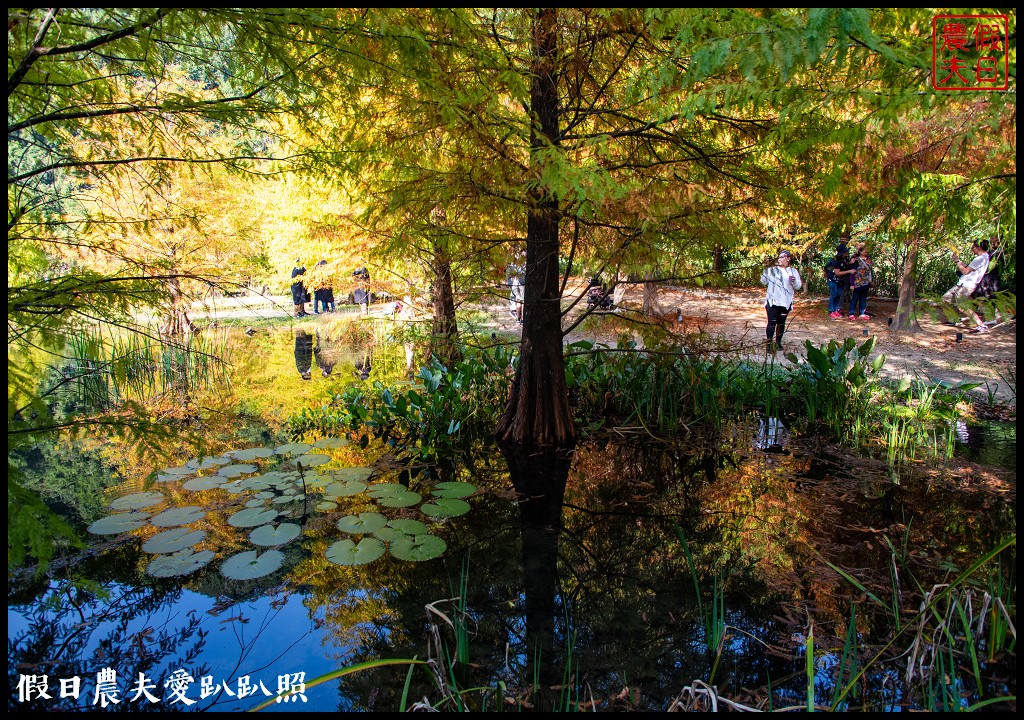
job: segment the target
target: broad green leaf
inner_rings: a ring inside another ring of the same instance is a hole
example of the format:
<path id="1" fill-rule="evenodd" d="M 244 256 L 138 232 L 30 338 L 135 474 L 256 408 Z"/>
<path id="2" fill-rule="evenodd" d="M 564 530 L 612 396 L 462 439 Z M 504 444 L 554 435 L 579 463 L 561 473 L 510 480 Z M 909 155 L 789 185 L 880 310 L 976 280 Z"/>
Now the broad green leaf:
<path id="1" fill-rule="evenodd" d="M 283 564 L 285 557 L 282 552 L 275 550 L 266 550 L 261 554 L 257 551 L 248 551 L 239 553 L 225 560 L 220 569 L 221 574 L 226 578 L 238 580 L 247 580 L 265 576 L 279 569 Z"/>
<path id="2" fill-rule="evenodd" d="M 120 513 L 102 518 L 91 524 L 88 528 L 88 532 L 99 535 L 115 535 L 137 529 L 145 525 L 150 517 L 149 513 L 137 511 Z"/>
<path id="3" fill-rule="evenodd" d="M 438 497 L 455 498 L 462 498 L 473 494 L 477 490 L 476 486 L 469 483 L 461 482 L 440 482 L 435 485 L 432 494 Z"/>
<path id="4" fill-rule="evenodd" d="M 187 575 L 192 573 L 208 564 L 215 556 L 215 552 L 208 550 L 193 552 L 190 547 L 168 555 L 161 555 L 150 562 L 146 569 L 147 574 L 156 577 L 163 578 Z"/>
<path id="5" fill-rule="evenodd" d="M 306 443 L 290 443 L 277 447 L 274 451 L 276 455 L 300 455 L 309 451 L 313 446 Z"/>
<path id="6" fill-rule="evenodd" d="M 336 524 L 340 531 L 354 534 L 358 534 L 371 533 L 387 524 L 387 518 L 378 513 L 368 512 L 363 512 L 356 516 L 349 515 L 338 520 Z"/>
<path id="7" fill-rule="evenodd" d="M 453 498 L 439 498 L 433 503 L 428 503 L 421 506 L 420 510 L 425 514 L 432 517 L 452 517 L 462 515 L 470 511 L 470 505 L 466 502 L 462 500 Z"/>
<path id="8" fill-rule="evenodd" d="M 243 474 L 257 472 L 259 468 L 253 464 L 241 463 L 243 464 L 236 464 L 228 465 L 219 469 L 217 474 L 226 478 L 235 478 Z"/>
<path id="9" fill-rule="evenodd" d="M 284 544 L 298 537 L 301 531 L 300 526 L 292 523 L 282 523 L 275 527 L 268 524 L 257 528 L 250 533 L 249 538 L 252 543 L 256 545 L 267 546 L 276 546 Z"/>
<path id="10" fill-rule="evenodd" d="M 202 530 L 191 530 L 185 527 L 178 527 L 155 534 L 141 545 L 143 551 L 154 554 L 176 553 L 186 548 L 190 548 L 202 541 L 206 536 L 206 532 Z"/>
<path id="11" fill-rule="evenodd" d="M 411 491 L 407 491 L 399 493 L 390 493 L 376 497 L 376 500 L 379 505 L 387 507 L 410 507 L 419 504 L 423 498 L 418 493 Z"/>
<path id="12" fill-rule="evenodd" d="M 271 522 L 280 514 L 277 510 L 256 508 L 249 508 L 231 515 L 228 519 L 228 523 L 235 527 L 253 527 Z"/>
<path id="13" fill-rule="evenodd" d="M 367 564 L 381 557 L 385 551 L 385 547 L 379 539 L 371 537 L 364 537 L 357 544 L 350 539 L 345 539 L 332 544 L 325 552 L 326 558 L 331 562 L 339 565 L 348 566 Z"/>
<path id="14" fill-rule="evenodd" d="M 397 539 L 390 544 L 389 550 L 393 556 L 399 559 L 409 561 L 421 561 L 433 559 L 444 553 L 447 547 L 445 541 L 439 537 L 428 534 L 421 534 Z"/>
<path id="15" fill-rule="evenodd" d="M 346 497 L 357 495 L 363 492 L 368 487 L 365 483 L 355 480 L 330 483 L 324 490 L 324 496 L 330 498 Z"/>
<path id="16" fill-rule="evenodd" d="M 225 478 L 218 476 L 211 476 L 209 477 L 201 477 L 193 478 L 185 482 L 182 487 L 193 492 L 209 490 L 222 487 L 225 482 Z"/>
<path id="17" fill-rule="evenodd" d="M 166 510 L 150 519 L 150 523 L 156 527 L 171 527 L 187 525 L 202 519 L 206 516 L 207 509 L 197 506 L 184 506 Z"/>
<path id="18" fill-rule="evenodd" d="M 258 447 L 240 450 L 231 452 L 231 455 L 236 461 L 247 462 L 260 458 L 266 458 L 274 455 L 274 448 Z"/>
<path id="19" fill-rule="evenodd" d="M 157 505 L 164 501 L 165 497 L 162 493 L 154 491 L 129 494 L 117 499 L 112 502 L 109 507 L 113 510 L 138 510 Z"/>
<path id="20" fill-rule="evenodd" d="M 315 467 L 330 462 L 332 458 L 330 456 L 323 454 L 305 454 L 293 459 L 292 462 L 297 464 L 301 464 L 303 468 Z"/>
<path id="21" fill-rule="evenodd" d="M 399 530 L 405 534 L 412 535 L 425 534 L 429 533 L 429 529 L 427 525 L 417 520 L 402 518 L 398 518 L 388 522 L 389 526 Z"/>

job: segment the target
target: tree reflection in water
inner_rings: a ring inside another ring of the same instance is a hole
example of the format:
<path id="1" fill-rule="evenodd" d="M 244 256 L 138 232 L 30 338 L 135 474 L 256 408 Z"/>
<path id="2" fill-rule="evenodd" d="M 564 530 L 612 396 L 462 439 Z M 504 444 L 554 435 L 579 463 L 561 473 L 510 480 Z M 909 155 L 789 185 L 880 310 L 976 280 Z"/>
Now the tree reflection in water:
<path id="1" fill-rule="evenodd" d="M 571 462 L 571 449 L 528 450 L 521 447 L 502 445 L 501 450 L 508 463 L 511 481 L 518 497 L 522 543 L 522 563 L 526 629 L 524 646 L 529 677 L 535 679 L 536 684 L 533 705 L 536 710 L 558 709 L 559 694 L 555 688 L 562 682 L 562 670 L 556 662 L 554 643 L 556 596 L 559 592 L 557 579 L 558 549 L 564 495 Z"/>

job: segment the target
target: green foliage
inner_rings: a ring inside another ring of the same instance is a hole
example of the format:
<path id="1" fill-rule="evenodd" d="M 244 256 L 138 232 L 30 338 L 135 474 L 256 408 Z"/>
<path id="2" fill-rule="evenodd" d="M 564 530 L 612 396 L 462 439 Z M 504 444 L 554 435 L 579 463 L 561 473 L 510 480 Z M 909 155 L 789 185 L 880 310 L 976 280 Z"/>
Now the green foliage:
<path id="1" fill-rule="evenodd" d="M 793 352 L 785 355 L 794 366 L 789 387 L 790 398 L 803 404 L 803 415 L 811 425 L 820 422 L 840 439 L 859 440 L 857 434 L 861 419 L 865 418 L 870 404 L 873 390 L 872 378 L 876 376 L 886 359 L 881 355 L 869 362 L 868 358 L 874 345 L 874 337 L 859 345 L 852 337 L 842 342 L 831 340 L 827 346 L 819 348 L 806 340 L 806 358 L 798 358 Z"/>
<path id="2" fill-rule="evenodd" d="M 372 437 L 395 449 L 401 459 L 410 463 L 427 466 L 452 459 L 492 432 L 507 395 L 510 381 L 508 373 L 510 358 L 508 351 L 500 347 L 489 351 L 471 352 L 449 369 L 433 358 L 420 370 L 415 383 L 387 385 L 377 380 L 369 391 L 355 384 L 321 408 L 306 408 L 288 418 L 289 431 L 295 436 L 313 433 L 333 434 L 342 431 L 352 431 L 361 435 L 360 443 L 366 447 Z"/>

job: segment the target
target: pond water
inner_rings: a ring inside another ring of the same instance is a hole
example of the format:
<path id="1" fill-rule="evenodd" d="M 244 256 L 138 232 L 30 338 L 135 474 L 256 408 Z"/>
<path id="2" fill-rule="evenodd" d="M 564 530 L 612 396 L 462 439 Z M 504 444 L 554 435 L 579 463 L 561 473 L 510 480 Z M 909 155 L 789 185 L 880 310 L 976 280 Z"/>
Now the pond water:
<path id="1" fill-rule="evenodd" d="M 868 667 L 841 708 L 904 709 L 924 702 L 905 690 L 906 652 L 932 630 L 912 627 L 910 596 L 950 580 L 1015 532 L 1015 428 L 965 428 L 964 461 L 908 463 L 897 469 L 751 416 L 720 431 L 665 445 L 626 431 L 580 445 L 568 456 L 521 457 L 485 443 L 438 479 L 413 478 L 406 488 L 388 454 L 318 437 L 296 446 L 281 424 L 292 409 L 321 401 L 352 383 L 369 383 L 388 362 L 382 355 L 364 380 L 365 353 L 313 337 L 317 360 L 330 356 L 332 370 L 303 381 L 308 338 L 281 331 L 254 337 L 233 336 L 233 390 L 205 403 L 200 448 L 173 434 L 162 440 L 160 460 L 134 446 L 115 446 L 101 438 L 23 455 L 23 471 L 59 483 L 59 466 L 77 468 L 83 487 L 53 502 L 83 529 L 112 514 L 145 513 L 127 532 L 86 533 L 91 546 L 82 555 L 55 558 L 46 577 L 9 577 L 9 709 L 245 710 L 269 700 L 267 711 L 391 711 L 420 702 L 455 710 L 442 687 L 487 688 L 461 697 L 471 709 L 667 710 L 675 702 L 707 710 L 706 682 L 723 702 L 773 709 L 807 704 L 807 637 L 813 632 L 815 703 L 833 702 L 852 616 L 859 668 Z M 1013 654 L 979 662 L 976 681 L 957 684 L 954 703 L 1015 695 Z M 197 568 L 181 575 L 169 556 L 152 538 L 204 532 L 186 560 Z M 318 684 L 313 678 L 363 663 L 365 668 Z M 415 658 L 433 665 L 376 665 L 377 660 Z M 252 551 L 272 565 L 228 561 Z M 401 554 L 401 531 L 416 527 L 421 527 Z M 938 666 L 943 657 L 922 651 L 922 666 Z M 304 691 L 289 701 L 272 701 L 296 686 Z M 895 635 L 894 651 L 868 662 Z M 260 527 L 277 527 L 267 540 L 255 541 Z M 247 518 L 270 511 L 271 523 Z"/>

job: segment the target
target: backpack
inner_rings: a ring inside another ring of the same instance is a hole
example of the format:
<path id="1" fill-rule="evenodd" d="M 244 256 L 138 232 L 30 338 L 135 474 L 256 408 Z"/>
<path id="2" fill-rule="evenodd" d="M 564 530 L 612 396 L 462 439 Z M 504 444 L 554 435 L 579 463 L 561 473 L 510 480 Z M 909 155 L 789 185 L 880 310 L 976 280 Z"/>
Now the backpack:
<path id="1" fill-rule="evenodd" d="M 988 269 L 977 285 L 975 289 L 971 294 L 970 298 L 991 298 L 999 291 L 999 268 L 990 264 Z"/>

